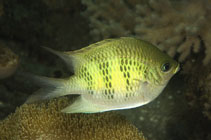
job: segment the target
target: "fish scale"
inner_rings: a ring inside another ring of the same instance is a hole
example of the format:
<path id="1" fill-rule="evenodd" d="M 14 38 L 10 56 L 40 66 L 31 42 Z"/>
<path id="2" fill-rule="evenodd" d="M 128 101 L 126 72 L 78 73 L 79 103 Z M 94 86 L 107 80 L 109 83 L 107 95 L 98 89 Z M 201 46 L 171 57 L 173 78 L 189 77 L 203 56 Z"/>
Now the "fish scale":
<path id="1" fill-rule="evenodd" d="M 62 96 L 74 94 L 80 95 L 74 102 L 62 110 L 62 112 L 69 113 L 91 113 L 102 112 L 112 110 L 132 108 L 144 105 L 153 100 L 160 94 L 171 78 L 179 69 L 179 63 L 178 63 L 167 55 L 151 44 L 145 41 L 130 37 L 122 37 L 124 38 L 112 39 L 107 39 L 90 45 L 79 50 L 68 52 L 60 52 L 52 50 L 48 48 L 46 49 L 62 58 L 68 65 L 71 70 L 76 74 L 66 79 L 61 80 L 50 78 L 36 78 L 43 81 L 51 88 L 47 90 L 42 90 L 29 98 L 28 102 L 38 101 L 44 99 L 49 99 Z"/>
<path id="2" fill-rule="evenodd" d="M 104 61 L 105 61 L 104 63 L 100 64 L 99 63 L 99 68 L 101 71 L 101 75 L 102 75 L 104 80 L 103 81 L 104 85 L 106 86 L 105 92 L 106 91 L 111 91 L 111 90 L 107 88 L 109 87 L 105 85 L 107 85 L 111 84 L 112 86 L 112 83 L 116 83 L 115 80 L 117 78 L 113 78 L 113 80 L 111 79 L 116 75 L 118 75 L 118 77 L 122 77 L 121 73 L 120 73 L 118 68 L 117 68 L 111 72 L 113 72 L 113 74 L 109 75 L 108 72 L 108 67 L 109 69 L 108 65 L 109 63 L 108 61 L 110 60 L 107 60 L 107 63 L 105 59 L 106 59 L 107 55 L 103 55 L 101 54 L 103 54 L 104 53 L 100 53 L 100 54 L 96 54 L 99 56 L 93 56 L 92 54 L 89 54 L 93 57 L 98 58 L 102 58 L 97 60 L 99 61 L 95 63 L 101 62 Z M 122 59 L 122 61 L 120 67 L 121 69 L 121 65 L 124 67 L 125 71 L 126 72 L 122 75 L 129 75 L 126 73 L 130 73 L 130 70 L 126 71 L 127 68 L 126 68 L 128 64 L 129 64 L 128 59 Z M 131 52 L 130 49 L 126 48 L 128 47 L 126 45 L 125 49 L 120 49 L 122 50 L 121 55 L 126 57 L 130 57 L 130 54 L 132 54 L 132 50 Z M 130 80 L 126 77 L 123 77 L 125 82 L 125 87 L 124 85 L 125 89 L 131 85 L 128 85 L 126 83 Z M 118 52 L 118 47 L 114 46 L 115 47 L 110 47 L 111 51 L 114 52 L 114 51 Z M 88 53 L 86 57 L 89 58 L 88 61 L 93 59 L 89 57 Z M 119 83 L 115 84 L 113 85 L 117 85 L 113 87 L 118 87 Z M 118 62 L 115 64 L 113 65 L 118 65 Z M 110 54 L 111 56 L 109 57 L 112 57 L 112 54 Z M 110 62 L 114 62 L 113 60 Z M 125 65 L 123 64 L 124 62 L 125 64 Z M 127 67 L 130 68 L 130 66 Z M 94 71 L 97 72 L 97 71 L 98 70 Z M 136 76 L 138 74 L 137 72 Z M 112 76 L 110 75 L 114 75 L 114 76 Z M 134 53 L 135 55 L 135 50 Z M 101 56 L 99 55 L 102 55 L 102 56 Z M 137 61 L 136 63 L 138 63 Z M 114 66 L 113 68 L 115 68 Z M 95 83 L 97 83 L 96 81 Z M 102 83 L 101 81 L 100 83 Z M 105 69 L 102 69 L 103 68 Z"/>
<path id="3" fill-rule="evenodd" d="M 119 81 L 123 81 L 123 83 L 121 85 L 121 92 L 123 95 L 121 96 L 126 96 L 123 94 L 128 94 L 128 92 L 132 91 L 132 89 L 131 82 L 133 78 L 138 77 L 138 71 L 131 71 L 132 69 L 128 62 L 127 61 L 129 60 L 125 59 L 126 60 L 122 59 L 124 62 L 119 65 L 118 62 L 119 61 L 113 61 L 115 66 L 116 67 L 110 67 L 110 65 L 108 61 L 99 64 L 99 69 L 95 70 L 90 69 L 90 71 L 94 71 L 93 72 L 84 76 L 83 71 L 81 74 L 83 75 L 80 77 L 84 77 L 85 80 L 86 78 L 86 82 L 89 83 L 91 78 L 87 79 L 87 76 L 91 75 L 95 75 L 95 73 L 100 73 L 101 76 L 95 78 L 95 82 L 92 82 L 96 84 L 96 83 L 103 86 L 95 86 L 99 88 L 92 89 L 94 88 L 88 88 L 87 86 L 87 89 L 92 90 L 100 90 L 104 89 L 104 91 L 103 93 L 105 98 L 109 99 L 113 99 L 114 97 L 115 92 L 113 91 L 118 91 L 119 85 Z M 132 73 L 133 77 L 130 77 L 130 73 Z M 122 78 L 119 80 L 115 80 L 119 78 Z M 137 61 L 136 63 L 138 64 Z M 93 84 L 92 86 L 94 87 Z M 99 84 L 100 82 L 101 84 Z M 89 87 L 89 84 L 88 85 Z"/>

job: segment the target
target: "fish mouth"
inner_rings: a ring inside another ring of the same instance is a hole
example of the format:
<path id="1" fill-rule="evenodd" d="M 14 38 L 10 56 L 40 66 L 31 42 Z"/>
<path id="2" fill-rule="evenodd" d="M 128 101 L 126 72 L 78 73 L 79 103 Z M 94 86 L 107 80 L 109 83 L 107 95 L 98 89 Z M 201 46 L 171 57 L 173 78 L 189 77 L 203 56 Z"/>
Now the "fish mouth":
<path id="1" fill-rule="evenodd" d="M 178 63 L 174 72 L 175 75 L 180 69 L 180 64 Z"/>

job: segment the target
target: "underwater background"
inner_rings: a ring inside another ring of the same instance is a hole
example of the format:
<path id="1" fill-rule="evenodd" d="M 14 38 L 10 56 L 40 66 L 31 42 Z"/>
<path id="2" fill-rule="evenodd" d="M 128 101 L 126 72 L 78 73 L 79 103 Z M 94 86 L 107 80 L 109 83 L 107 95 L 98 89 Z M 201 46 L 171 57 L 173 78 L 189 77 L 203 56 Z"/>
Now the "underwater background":
<path id="1" fill-rule="evenodd" d="M 7 117 L 25 102 L 28 96 L 38 89 L 36 85 L 26 77 L 22 76 L 25 72 L 52 77 L 60 78 L 72 75 L 63 61 L 54 55 L 41 48 L 43 46 L 62 51 L 69 51 L 79 49 L 100 40 L 125 36 L 134 36 L 150 42 L 162 50 L 181 63 L 182 67 L 181 71 L 174 76 L 160 96 L 152 102 L 146 105 L 133 109 L 117 111 L 112 111 L 112 113 L 119 114 L 129 121 L 130 127 L 130 135 L 121 139 L 139 139 L 136 137 L 132 138 L 134 132 L 141 132 L 147 140 L 211 140 L 211 0 L 205 0 L 115 0 L 44 0 L 1 0 L 0 3 L 0 121 L 0 127 L 8 131 L 13 130 L 9 128 L 13 125 L 20 129 L 16 119 L 9 120 L 17 115 Z M 114 121 L 115 115 L 103 121 L 111 121 L 105 129 L 111 129 L 117 136 L 112 139 L 116 139 L 128 131 L 119 131 L 119 129 L 127 128 L 124 123 L 119 123 L 117 127 L 109 128 L 116 125 Z M 20 139 L 24 137 L 13 135 L 13 132 L 7 132 L 0 128 L 0 139 Z M 96 139 L 92 135 L 96 130 L 94 126 L 93 129 L 83 129 L 90 133 L 87 139 Z M 83 115 L 82 119 L 91 117 L 99 119 L 99 114 L 95 115 Z M 23 130 L 25 136 L 34 130 L 26 131 Z M 41 128 L 47 129 L 48 123 L 46 122 Z M 28 111 L 23 109 L 15 112 Z M 83 126 L 78 124 L 78 129 Z M 110 116 L 106 112 L 104 116 Z M 91 125 L 84 122 L 83 125 Z M 32 121 L 29 125 L 34 125 Z M 137 130 L 131 126 L 136 126 Z M 5 120 L 10 122 L 5 123 Z M 101 123 L 105 125 L 108 123 Z"/>

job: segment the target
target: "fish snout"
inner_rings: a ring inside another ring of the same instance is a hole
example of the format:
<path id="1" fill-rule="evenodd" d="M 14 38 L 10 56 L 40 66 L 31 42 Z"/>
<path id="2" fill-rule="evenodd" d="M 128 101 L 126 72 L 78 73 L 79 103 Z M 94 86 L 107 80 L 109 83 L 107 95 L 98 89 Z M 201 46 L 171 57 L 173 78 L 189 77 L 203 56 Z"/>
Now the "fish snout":
<path id="1" fill-rule="evenodd" d="M 181 68 L 180 63 L 178 63 L 175 69 L 174 74 L 176 74 L 179 70 L 180 72 Z"/>

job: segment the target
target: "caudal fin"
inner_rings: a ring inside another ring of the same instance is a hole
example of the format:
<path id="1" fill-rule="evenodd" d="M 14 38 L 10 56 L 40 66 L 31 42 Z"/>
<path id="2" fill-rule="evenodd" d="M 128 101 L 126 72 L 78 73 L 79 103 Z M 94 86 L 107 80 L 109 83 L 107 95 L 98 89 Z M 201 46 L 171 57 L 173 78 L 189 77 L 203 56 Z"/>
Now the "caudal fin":
<path id="1" fill-rule="evenodd" d="M 73 90 L 72 82 L 74 82 L 71 77 L 68 79 L 59 79 L 51 78 L 40 76 L 30 75 L 32 76 L 30 76 L 32 80 L 39 84 L 40 87 L 41 85 L 41 89 L 37 91 L 33 94 L 27 99 L 26 103 L 30 103 L 37 102 L 42 100 L 46 100 L 58 97 L 63 96 L 70 94 L 77 94 L 77 91 L 76 93 L 74 88 Z"/>

